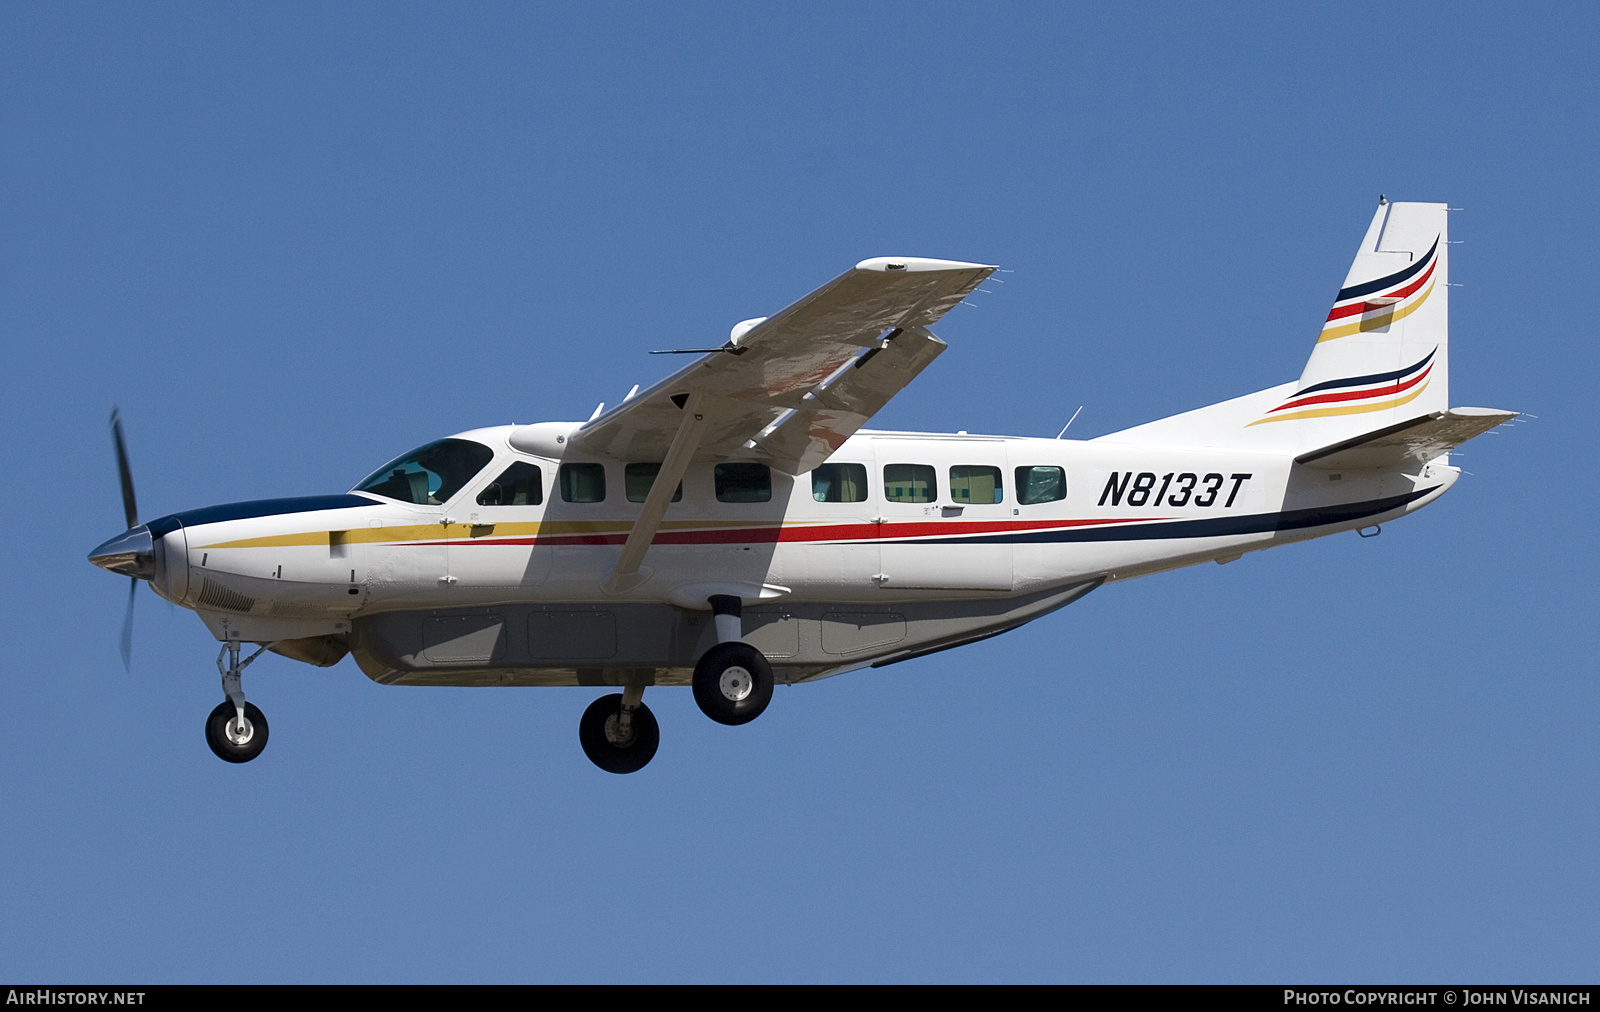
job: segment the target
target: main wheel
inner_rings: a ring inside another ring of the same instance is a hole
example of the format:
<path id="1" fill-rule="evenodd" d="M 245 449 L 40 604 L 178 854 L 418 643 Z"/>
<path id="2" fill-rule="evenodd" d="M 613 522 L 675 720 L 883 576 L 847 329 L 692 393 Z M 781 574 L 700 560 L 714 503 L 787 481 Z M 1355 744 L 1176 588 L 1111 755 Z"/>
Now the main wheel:
<path id="1" fill-rule="evenodd" d="M 743 642 L 723 642 L 709 649 L 695 667 L 692 684 L 695 702 L 707 716 L 723 725 L 738 725 L 751 721 L 760 715 L 770 702 L 774 683 L 771 666 L 759 650 Z"/>
<path id="2" fill-rule="evenodd" d="M 252 760 L 262 752 L 268 740 L 268 724 L 263 714 L 253 703 L 245 702 L 243 727 L 238 724 L 236 708 L 231 701 L 225 700 L 211 712 L 206 723 L 206 739 L 210 749 L 220 758 L 231 763 L 243 763 Z"/>
<path id="3" fill-rule="evenodd" d="M 622 694 L 612 694 L 598 698 L 585 710 L 579 725 L 580 742 L 585 753 L 594 764 L 604 771 L 619 774 L 636 772 L 648 764 L 656 752 L 659 744 L 659 726 L 651 711 L 642 703 L 631 712 L 631 734 L 623 737 L 620 727 Z"/>

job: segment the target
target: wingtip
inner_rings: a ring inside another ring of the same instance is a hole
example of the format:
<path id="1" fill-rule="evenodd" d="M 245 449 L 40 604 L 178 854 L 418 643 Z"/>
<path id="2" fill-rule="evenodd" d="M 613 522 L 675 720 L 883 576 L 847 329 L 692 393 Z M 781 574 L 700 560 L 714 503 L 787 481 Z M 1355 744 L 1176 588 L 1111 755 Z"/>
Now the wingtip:
<path id="1" fill-rule="evenodd" d="M 997 269 L 994 265 L 935 259 L 903 257 L 881 257 L 864 260 L 856 265 L 857 270 L 891 273 L 911 273 L 972 270 L 986 270 L 991 271 Z"/>

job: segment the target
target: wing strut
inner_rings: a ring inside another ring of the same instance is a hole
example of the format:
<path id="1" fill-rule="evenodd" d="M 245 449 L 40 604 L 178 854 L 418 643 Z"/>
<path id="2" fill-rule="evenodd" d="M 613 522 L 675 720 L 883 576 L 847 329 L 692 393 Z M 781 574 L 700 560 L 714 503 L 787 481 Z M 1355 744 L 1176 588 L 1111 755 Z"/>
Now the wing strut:
<path id="1" fill-rule="evenodd" d="M 640 564 L 660 525 L 673 495 L 688 467 L 707 425 L 706 396 L 699 390 L 693 390 L 683 405 L 684 415 L 648 495 L 623 547 L 622 552 L 613 572 L 603 586 L 608 593 L 623 593 L 640 582 Z"/>

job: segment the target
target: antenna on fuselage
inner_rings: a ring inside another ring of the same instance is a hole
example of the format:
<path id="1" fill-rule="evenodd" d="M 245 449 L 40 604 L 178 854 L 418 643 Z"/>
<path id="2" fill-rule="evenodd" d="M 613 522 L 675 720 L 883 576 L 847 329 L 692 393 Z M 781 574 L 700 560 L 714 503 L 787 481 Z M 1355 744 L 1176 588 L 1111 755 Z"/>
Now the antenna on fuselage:
<path id="1" fill-rule="evenodd" d="M 1080 405 L 1060 432 L 1056 438 L 1058 440 L 1062 438 L 1064 434 L 1081 411 L 1084 405 Z"/>

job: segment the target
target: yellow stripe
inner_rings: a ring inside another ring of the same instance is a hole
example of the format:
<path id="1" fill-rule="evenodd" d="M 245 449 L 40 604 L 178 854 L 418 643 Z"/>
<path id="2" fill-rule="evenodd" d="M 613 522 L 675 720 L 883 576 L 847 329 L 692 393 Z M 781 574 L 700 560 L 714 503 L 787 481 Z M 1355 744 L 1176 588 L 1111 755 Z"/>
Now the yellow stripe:
<path id="1" fill-rule="evenodd" d="M 1398 398 L 1369 405 L 1354 405 L 1314 409 L 1263 418 L 1250 423 L 1246 427 L 1270 422 L 1373 412 L 1401 406 L 1416 398 L 1425 390 L 1431 381 L 1427 381 L 1410 393 Z"/>
<path id="2" fill-rule="evenodd" d="M 351 529 L 339 532 L 316 531 L 252 538 L 195 546 L 199 548 L 238 548 L 261 547 L 329 546 L 332 533 L 340 533 L 344 544 L 367 544 L 400 541 L 431 540 L 452 537 L 469 537 L 473 525 L 463 524 L 447 525 L 434 524 Z M 499 525 L 526 529 L 528 534 L 537 534 L 538 524 Z"/>
<path id="3" fill-rule="evenodd" d="M 1437 283 L 1435 278 L 1416 301 L 1379 316 L 1365 317 L 1355 323 L 1325 329 L 1318 338 L 1318 343 L 1362 332 L 1379 329 L 1404 318 L 1412 313 L 1426 301 Z"/>
<path id="4" fill-rule="evenodd" d="M 481 540 L 516 537 L 625 534 L 632 530 L 633 520 L 611 521 L 562 521 L 480 524 L 416 525 L 350 529 L 342 532 L 344 544 L 371 544 L 470 538 L 474 528 L 493 527 L 491 534 Z M 222 542 L 193 546 L 198 549 L 254 548 L 259 547 L 330 547 L 331 531 L 311 531 Z M 722 529 L 763 528 L 774 526 L 771 520 L 738 521 L 734 520 L 694 521 L 681 520 L 664 522 L 661 529 L 676 531 Z M 803 524 L 780 524 L 780 526 L 803 526 L 836 521 L 808 521 Z"/>

